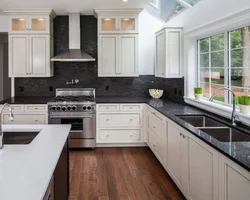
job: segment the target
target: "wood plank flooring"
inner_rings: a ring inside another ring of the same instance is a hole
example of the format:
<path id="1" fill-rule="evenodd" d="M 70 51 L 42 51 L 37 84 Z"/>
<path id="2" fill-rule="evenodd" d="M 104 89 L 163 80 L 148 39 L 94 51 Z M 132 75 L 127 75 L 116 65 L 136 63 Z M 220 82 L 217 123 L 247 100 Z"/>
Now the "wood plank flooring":
<path id="1" fill-rule="evenodd" d="M 94 150 L 76 150 L 70 152 L 70 200 L 184 200 L 184 198 L 168 176 L 164 169 L 152 153 L 149 148 L 145 147 L 146 148 L 98 148 Z"/>

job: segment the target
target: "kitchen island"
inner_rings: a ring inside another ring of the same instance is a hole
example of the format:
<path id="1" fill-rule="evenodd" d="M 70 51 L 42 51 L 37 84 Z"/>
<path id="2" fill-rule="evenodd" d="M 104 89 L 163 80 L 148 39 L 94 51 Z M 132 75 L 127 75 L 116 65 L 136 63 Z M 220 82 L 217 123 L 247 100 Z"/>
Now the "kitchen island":
<path id="1" fill-rule="evenodd" d="M 46 199 L 45 196 L 48 187 L 51 182 L 53 175 L 54 177 L 54 191 L 57 196 L 57 192 L 60 188 L 66 190 L 63 191 L 64 195 L 68 195 L 69 180 L 68 163 L 68 138 L 71 126 L 69 125 L 3 125 L 3 132 L 20 132 L 20 134 L 26 132 L 39 132 L 39 133 L 30 144 L 10 145 L 5 145 L 3 149 L 0 150 L 0 200 L 41 200 Z M 61 180 L 63 176 L 66 180 Z M 60 199 L 55 196 L 55 200 Z"/>

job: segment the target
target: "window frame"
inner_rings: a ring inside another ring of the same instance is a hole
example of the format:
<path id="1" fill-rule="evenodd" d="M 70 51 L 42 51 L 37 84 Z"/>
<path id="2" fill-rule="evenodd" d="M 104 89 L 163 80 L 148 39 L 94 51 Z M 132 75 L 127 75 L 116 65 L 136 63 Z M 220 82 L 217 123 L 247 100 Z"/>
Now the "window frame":
<path id="1" fill-rule="evenodd" d="M 200 59 L 200 55 L 203 55 L 200 51 L 200 40 L 204 39 L 209 38 L 209 53 L 209 64 L 209 96 L 211 96 L 211 83 L 212 85 L 211 78 L 211 52 L 212 54 L 211 47 L 211 37 L 216 36 L 222 34 L 224 34 L 224 85 L 220 86 L 232 89 L 232 85 L 231 81 L 232 77 L 231 68 L 231 49 L 232 51 L 231 44 L 231 32 L 245 27 L 250 27 L 250 25 L 245 25 L 245 26 L 234 28 L 221 32 L 214 33 L 208 36 L 202 37 L 197 38 L 196 49 L 196 59 L 197 63 L 196 68 L 196 79 L 195 83 L 196 87 L 200 87 L 201 85 L 201 78 L 200 71 L 201 73 Z M 224 91 L 224 102 L 220 101 L 214 100 L 216 103 L 231 107 L 232 105 L 230 102 L 231 97 L 232 99 L 232 94 L 228 91 Z M 204 97 L 205 100 L 208 100 L 209 98 Z M 243 87 L 237 87 L 242 89 L 245 87 L 241 86 Z M 242 49 L 245 47 L 242 47 L 238 49 Z"/>

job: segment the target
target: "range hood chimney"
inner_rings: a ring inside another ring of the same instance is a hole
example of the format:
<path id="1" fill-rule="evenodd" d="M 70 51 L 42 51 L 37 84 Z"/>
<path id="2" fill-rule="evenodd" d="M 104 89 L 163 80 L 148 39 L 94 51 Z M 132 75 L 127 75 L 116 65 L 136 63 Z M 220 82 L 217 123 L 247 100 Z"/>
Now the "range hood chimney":
<path id="1" fill-rule="evenodd" d="M 70 13 L 69 16 L 69 51 L 61 53 L 62 54 L 57 55 L 50 60 L 56 62 L 88 62 L 95 61 L 95 59 L 88 54 L 82 50 L 80 48 L 81 44 L 80 27 L 80 13 Z"/>

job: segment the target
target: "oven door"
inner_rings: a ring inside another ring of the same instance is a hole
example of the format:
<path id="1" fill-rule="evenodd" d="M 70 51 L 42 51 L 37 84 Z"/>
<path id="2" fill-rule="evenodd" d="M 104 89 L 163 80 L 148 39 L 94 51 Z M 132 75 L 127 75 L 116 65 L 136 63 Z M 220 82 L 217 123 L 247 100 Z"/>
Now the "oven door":
<path id="1" fill-rule="evenodd" d="M 96 115 L 94 114 L 90 114 L 92 115 L 88 115 L 80 117 L 71 117 L 73 116 L 67 117 L 60 117 L 62 116 L 54 117 L 56 116 L 49 117 L 49 124 L 71 124 L 70 138 L 75 139 L 95 139 L 96 137 Z"/>

